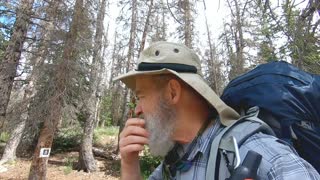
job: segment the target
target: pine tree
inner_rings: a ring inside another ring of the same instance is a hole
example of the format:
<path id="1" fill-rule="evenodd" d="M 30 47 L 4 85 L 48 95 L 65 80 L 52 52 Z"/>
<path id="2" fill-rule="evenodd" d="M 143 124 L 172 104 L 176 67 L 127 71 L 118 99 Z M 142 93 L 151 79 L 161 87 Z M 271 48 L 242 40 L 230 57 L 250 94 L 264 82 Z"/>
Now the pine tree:
<path id="1" fill-rule="evenodd" d="M 19 7 L 16 13 L 16 20 L 14 25 L 12 34 L 9 41 L 3 56 L 4 57 L 0 64 L 0 122 L 5 118 L 6 111 L 10 97 L 10 95 L 15 77 L 16 77 L 17 70 L 20 60 L 21 53 L 23 48 L 23 45 L 26 39 L 26 35 L 30 21 L 30 17 L 32 13 L 33 0 L 21 0 Z"/>

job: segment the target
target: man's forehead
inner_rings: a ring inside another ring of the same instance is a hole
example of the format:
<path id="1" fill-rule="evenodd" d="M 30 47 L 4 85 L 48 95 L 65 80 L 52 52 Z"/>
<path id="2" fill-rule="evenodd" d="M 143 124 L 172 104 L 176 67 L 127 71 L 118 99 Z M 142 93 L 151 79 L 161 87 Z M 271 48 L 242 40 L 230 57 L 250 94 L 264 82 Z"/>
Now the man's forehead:
<path id="1" fill-rule="evenodd" d="M 153 88 L 153 87 L 156 82 L 152 81 L 153 78 L 149 76 L 143 75 L 139 76 L 138 75 L 135 79 L 135 94 L 138 94 L 143 92 L 149 89 Z"/>

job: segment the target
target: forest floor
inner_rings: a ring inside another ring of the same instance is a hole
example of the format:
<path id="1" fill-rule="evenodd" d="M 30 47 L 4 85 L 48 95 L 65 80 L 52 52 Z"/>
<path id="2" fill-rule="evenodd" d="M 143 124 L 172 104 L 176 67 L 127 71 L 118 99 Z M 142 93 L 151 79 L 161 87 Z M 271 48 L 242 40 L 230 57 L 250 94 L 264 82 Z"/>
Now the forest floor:
<path id="1" fill-rule="evenodd" d="M 78 152 L 65 152 L 51 155 L 48 162 L 47 171 L 47 179 L 50 180 L 99 180 L 106 179 L 111 180 L 120 179 L 120 170 L 119 156 L 113 153 L 116 147 L 116 137 L 110 137 L 110 136 L 103 139 L 102 142 L 105 146 L 105 152 L 109 152 L 106 158 L 95 157 L 97 164 L 98 169 L 96 172 L 88 173 L 81 171 L 73 170 L 72 167 L 77 161 L 78 157 Z M 0 172 L 0 179 L 9 180 L 23 180 L 28 179 L 28 175 L 30 168 L 31 163 L 31 159 L 19 158 L 14 162 L 3 165 L 7 170 L 6 172 Z"/>

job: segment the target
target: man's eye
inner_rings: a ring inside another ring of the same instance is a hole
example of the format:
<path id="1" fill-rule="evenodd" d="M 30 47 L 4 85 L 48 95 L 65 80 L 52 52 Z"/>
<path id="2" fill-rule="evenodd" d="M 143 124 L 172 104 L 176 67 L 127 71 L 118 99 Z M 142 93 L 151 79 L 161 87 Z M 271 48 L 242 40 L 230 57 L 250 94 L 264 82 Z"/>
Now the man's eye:
<path id="1" fill-rule="evenodd" d="M 136 100 L 138 101 L 144 98 L 144 96 L 136 96 Z"/>

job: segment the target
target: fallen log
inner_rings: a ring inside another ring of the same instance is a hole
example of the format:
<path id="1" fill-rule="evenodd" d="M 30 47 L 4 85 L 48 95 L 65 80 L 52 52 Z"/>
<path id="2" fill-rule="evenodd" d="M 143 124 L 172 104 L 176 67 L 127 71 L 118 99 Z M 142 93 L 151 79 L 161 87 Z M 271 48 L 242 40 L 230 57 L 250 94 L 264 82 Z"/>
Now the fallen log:
<path id="1" fill-rule="evenodd" d="M 93 154 L 98 157 L 101 157 L 109 160 L 113 160 L 113 157 L 104 150 L 99 148 L 93 147 L 92 148 Z"/>

